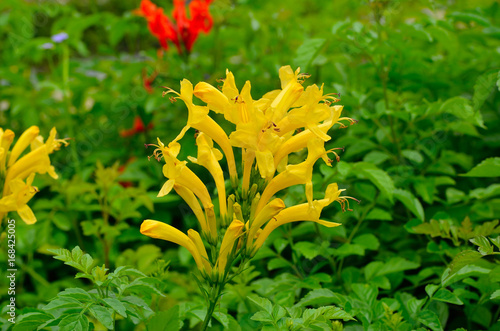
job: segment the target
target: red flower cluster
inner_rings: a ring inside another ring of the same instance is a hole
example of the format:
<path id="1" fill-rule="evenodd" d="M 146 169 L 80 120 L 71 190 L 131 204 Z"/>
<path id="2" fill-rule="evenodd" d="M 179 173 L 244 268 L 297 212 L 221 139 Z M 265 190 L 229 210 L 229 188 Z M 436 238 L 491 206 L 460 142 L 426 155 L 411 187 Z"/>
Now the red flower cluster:
<path id="1" fill-rule="evenodd" d="M 120 132 L 120 136 L 125 138 L 126 137 L 130 137 L 136 135 L 136 134 L 144 132 L 153 128 L 153 124 L 151 121 L 146 127 L 142 119 L 138 116 L 137 115 L 134 119 L 134 123 L 132 128 L 128 129 L 121 130 Z"/>
<path id="2" fill-rule="evenodd" d="M 183 53 L 181 42 L 187 52 L 190 53 L 193 45 L 197 38 L 200 32 L 209 33 L 213 22 L 209 12 L 209 5 L 214 0 L 173 0 L 174 6 L 172 13 L 173 20 L 175 21 L 175 26 L 164 13 L 162 8 L 159 8 L 149 0 L 142 0 L 140 7 L 135 13 L 146 18 L 148 22 L 148 27 L 151 33 L 159 40 L 160 44 L 164 49 L 168 49 L 168 40 L 177 47 L 179 54 Z M 190 18 L 186 15 L 186 3 L 188 3 Z"/>

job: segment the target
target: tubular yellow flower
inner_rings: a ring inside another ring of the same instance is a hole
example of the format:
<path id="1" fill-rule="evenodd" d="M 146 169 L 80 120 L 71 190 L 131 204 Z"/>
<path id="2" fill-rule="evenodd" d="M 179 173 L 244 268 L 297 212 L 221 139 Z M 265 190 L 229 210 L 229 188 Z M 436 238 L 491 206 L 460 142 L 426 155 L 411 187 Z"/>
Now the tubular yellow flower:
<path id="1" fill-rule="evenodd" d="M 263 192 L 256 211 L 257 214 L 267 203 L 274 194 L 286 188 L 294 185 L 305 184 L 312 181 L 312 171 L 315 162 L 326 153 L 323 146 L 324 142 L 319 139 L 313 139 L 308 142 L 308 155 L 306 160 L 299 164 L 287 166 L 285 171 L 279 174 L 270 181 Z"/>
<path id="2" fill-rule="evenodd" d="M 288 223 L 300 221 L 312 221 L 328 227 L 333 227 L 340 226 L 340 223 L 330 222 L 319 219 L 322 209 L 330 204 L 334 201 L 338 201 L 343 198 L 339 197 L 342 190 L 338 190 L 338 185 L 336 183 L 328 185 L 324 199 L 312 201 L 312 204 L 306 203 L 290 207 L 282 210 L 267 224 L 259 235 L 252 248 L 254 254 L 259 248 L 260 248 L 271 232 L 281 225 Z"/>
<path id="3" fill-rule="evenodd" d="M 198 150 L 198 158 L 188 157 L 190 161 L 198 164 L 206 168 L 210 173 L 214 179 L 218 193 L 221 218 L 225 218 L 227 209 L 226 204 L 226 195 L 224 179 L 222 169 L 218 161 L 223 158 L 219 149 L 213 148 L 213 140 L 204 133 L 200 133 L 196 139 Z"/>
<path id="4" fill-rule="evenodd" d="M 205 133 L 211 138 L 220 146 L 224 153 L 227 161 L 231 179 L 233 183 L 237 183 L 237 173 L 233 150 L 226 133 L 224 131 L 213 119 L 208 116 L 209 108 L 201 106 L 194 105 L 192 101 L 193 93 L 193 86 L 188 80 L 184 79 L 181 83 L 181 90 L 180 94 L 171 89 L 166 92 L 176 94 L 186 105 L 188 109 L 188 119 L 187 124 L 181 131 L 174 141 L 180 140 L 188 129 L 192 127 L 197 130 Z"/>
<path id="5" fill-rule="evenodd" d="M 32 126 L 23 132 L 14 146 L 11 152 L 7 166 L 10 167 L 16 162 L 18 158 L 22 153 L 31 143 L 39 134 L 39 128 L 36 126 Z"/>
<path id="6" fill-rule="evenodd" d="M 275 216 L 282 210 L 286 207 L 282 199 L 276 198 L 267 204 L 256 216 L 249 226 L 247 241 L 247 247 L 250 247 L 253 240 L 257 232 L 264 224 L 270 220 Z"/>
<path id="7" fill-rule="evenodd" d="M 6 161 L 8 152 L 15 136 L 14 132 L 8 129 L 4 131 L 0 127 L 0 173 L 1 173 L 5 172 L 6 166 Z"/>
<path id="8" fill-rule="evenodd" d="M 217 262 L 219 274 L 221 278 L 225 273 L 226 265 L 227 267 L 228 258 L 232 251 L 235 243 L 241 234 L 244 227 L 244 223 L 239 220 L 235 219 L 228 227 L 223 239 L 221 245 Z"/>
<path id="9" fill-rule="evenodd" d="M 224 114 L 226 110 L 231 107 L 229 100 L 223 93 L 213 86 L 205 82 L 201 82 L 195 85 L 194 91 L 194 95 L 206 103 L 209 109 L 215 112 Z"/>
<path id="10" fill-rule="evenodd" d="M 31 186 L 36 174 L 31 173 L 25 182 L 17 177 L 9 182 L 9 188 L 10 194 L 6 196 L 4 195 L 0 200 L 0 220 L 4 218 L 6 213 L 16 211 L 24 222 L 28 224 L 32 224 L 36 222 L 36 218 L 33 212 L 27 204 L 30 199 L 38 192 L 38 188 Z"/>
<path id="11" fill-rule="evenodd" d="M 308 142 L 316 137 L 320 137 L 323 141 L 327 141 L 331 138 L 329 136 L 327 140 L 321 138 L 332 126 L 338 122 L 343 106 L 333 106 L 331 110 L 332 110 L 331 115 L 328 120 L 317 126 L 317 130 L 313 131 L 309 129 L 304 130 L 298 134 L 293 136 L 282 144 L 279 148 L 274 157 L 275 166 L 277 167 L 279 163 L 291 153 L 292 153 L 306 147 Z M 322 132 L 318 136 L 318 130 Z"/>
<path id="12" fill-rule="evenodd" d="M 168 153 L 163 155 L 166 163 L 163 167 L 163 173 L 165 177 L 169 179 L 163 186 L 158 195 L 160 197 L 168 194 L 174 186 L 175 183 L 189 188 L 200 200 L 205 209 L 206 208 L 212 205 L 211 197 L 206 187 L 203 183 L 186 165 L 187 161 L 180 161 L 174 156 Z"/>
<path id="13" fill-rule="evenodd" d="M 207 235 L 211 233 L 205 217 L 198 200 L 192 191 L 188 188 L 182 185 L 178 184 L 174 184 L 173 187 L 176 192 L 188 205 L 191 209 L 195 215 L 200 225 L 203 234 Z"/>
<path id="14" fill-rule="evenodd" d="M 211 275 L 212 269 L 205 246 L 204 245 L 201 237 L 199 233 L 193 229 L 189 229 L 187 233 L 188 233 L 188 237 L 192 240 L 201 256 L 205 271 L 206 271 L 207 275 Z"/>
<path id="15" fill-rule="evenodd" d="M 255 159 L 255 152 L 251 150 L 243 148 L 242 151 L 243 174 L 242 191 L 246 193 L 249 189 L 251 172 L 253 163 Z"/>
<path id="16" fill-rule="evenodd" d="M 174 227 L 169 225 L 168 224 L 153 220 L 145 220 L 141 225 L 140 232 L 145 235 L 156 239 L 160 239 L 172 242 L 184 247 L 190 252 L 194 259 L 198 268 L 202 273 L 206 272 L 202 256 L 198 250 L 195 243 L 185 234 Z"/>

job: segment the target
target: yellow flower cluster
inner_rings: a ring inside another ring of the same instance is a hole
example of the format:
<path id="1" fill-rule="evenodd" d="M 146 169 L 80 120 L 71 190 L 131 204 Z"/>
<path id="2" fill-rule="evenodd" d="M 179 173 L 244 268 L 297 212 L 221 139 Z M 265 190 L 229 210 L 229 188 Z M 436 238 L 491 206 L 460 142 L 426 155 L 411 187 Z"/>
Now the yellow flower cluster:
<path id="1" fill-rule="evenodd" d="M 268 92 L 258 100 L 254 100 L 250 93 L 251 86 L 248 80 L 240 92 L 236 86 L 233 74 L 228 71 L 221 90 L 205 82 L 198 83 L 195 87 L 185 78 L 181 83 L 180 93 L 170 90 L 164 94 L 176 94 L 171 100 L 181 99 L 186 105 L 188 110 L 187 124 L 176 138 L 166 146 L 159 139 L 154 154 L 158 160 L 164 159 L 163 173 L 168 180 L 160 190 L 159 196 L 163 196 L 174 190 L 190 206 L 200 225 L 201 234 L 191 228 L 186 234 L 167 224 L 152 220 L 143 221 L 140 232 L 151 237 L 171 241 L 188 249 L 204 277 L 213 281 L 224 281 L 232 264 L 236 257 L 251 258 L 262 245 L 272 231 L 283 224 L 299 221 L 312 221 L 328 227 L 341 225 L 337 223 L 320 220 L 321 210 L 334 201 L 339 201 L 343 206 L 349 197 L 341 197 L 337 184 L 329 184 L 324 199 L 313 200 L 312 174 L 314 165 L 320 157 L 330 166 L 332 161 L 327 155 L 331 153 L 338 157 L 334 150 L 325 150 L 324 143 L 331 139 L 327 132 L 336 124 L 345 127 L 339 120 L 355 121 L 349 118 L 340 118 L 343 106 L 331 105 L 339 100 L 331 94 L 323 94 L 323 86 L 312 85 L 304 88 L 303 83 L 307 76 L 300 73 L 300 68 L 294 72 L 289 65 L 280 68 L 281 89 Z M 199 177 L 187 167 L 187 161 L 177 160 L 181 147 L 179 143 L 189 128 L 197 130 L 196 142 L 198 149 L 197 156 L 187 159 L 207 169 L 214 180 L 218 195 L 215 207 L 207 188 Z M 272 197 L 289 186 L 305 184 L 307 203 L 286 207 L 282 199 Z M 218 123 L 209 116 L 210 111 L 223 116 L 235 128 L 228 136 Z M 288 155 L 307 147 L 308 155 L 302 163 L 288 165 Z M 219 161 L 225 157 L 233 192 L 228 197 L 223 169 Z M 241 156 L 242 172 L 238 174 L 235 155 Z M 193 95 L 205 102 L 206 106 L 194 105 Z M 211 255 L 208 254 L 203 239 L 209 244 Z M 214 147 L 214 141 L 220 149 Z"/>
<path id="2" fill-rule="evenodd" d="M 55 128 L 52 129 L 48 138 L 45 143 L 42 136 L 39 135 L 39 128 L 36 126 L 32 126 L 25 131 L 20 137 L 10 152 L 9 151 L 10 147 L 13 142 L 15 134 L 10 129 L 4 130 L 0 127 L 0 181 L 2 189 L 2 194 L 0 200 L 0 221 L 3 220 L 8 212 L 16 211 L 24 222 L 28 224 L 32 224 L 36 222 L 36 218 L 33 212 L 27 204 L 30 199 L 39 191 L 32 184 L 36 173 L 43 174 L 47 173 L 56 180 L 58 176 L 50 162 L 49 154 L 59 149 L 61 144 L 67 145 L 68 143 L 64 140 L 54 139 L 57 133 Z M 22 154 L 30 145 L 30 152 Z"/>

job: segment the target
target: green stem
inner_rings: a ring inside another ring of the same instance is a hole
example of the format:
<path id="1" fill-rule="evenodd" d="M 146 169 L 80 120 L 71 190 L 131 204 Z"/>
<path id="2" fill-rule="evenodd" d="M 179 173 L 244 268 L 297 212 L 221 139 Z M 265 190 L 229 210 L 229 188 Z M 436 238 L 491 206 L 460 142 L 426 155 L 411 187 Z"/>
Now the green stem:
<path id="1" fill-rule="evenodd" d="M 209 308 L 201 329 L 203 331 L 207 330 L 210 321 L 213 314 L 219 298 L 224 286 L 223 284 L 219 284 L 214 288 L 212 288 L 210 301 Z"/>
<path id="2" fill-rule="evenodd" d="M 63 86 L 63 95 L 66 106 L 66 111 L 64 112 L 66 117 L 66 121 L 68 126 L 69 135 L 71 138 L 75 138 L 74 122 L 70 113 L 71 109 L 70 89 L 69 84 L 69 68 L 70 64 L 69 57 L 69 48 L 67 44 L 63 44 L 63 51 L 62 64 L 63 70 L 62 74 Z M 76 149 L 76 144 L 72 143 L 74 144 L 70 144 L 70 149 L 77 172 L 81 173 L 80 163 Z"/>

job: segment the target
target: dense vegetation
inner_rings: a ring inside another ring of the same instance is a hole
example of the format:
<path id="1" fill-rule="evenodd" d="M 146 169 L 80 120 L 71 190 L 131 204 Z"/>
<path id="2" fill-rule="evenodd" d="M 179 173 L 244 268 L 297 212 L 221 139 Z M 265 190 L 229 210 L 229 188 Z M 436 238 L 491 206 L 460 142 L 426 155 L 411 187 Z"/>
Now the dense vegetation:
<path id="1" fill-rule="evenodd" d="M 356 198 L 344 206 L 332 203 L 321 212 L 321 220 L 343 224 L 329 228 L 313 222 L 287 223 L 271 233 L 256 255 L 229 280 L 215 309 L 209 330 L 500 330 L 500 132 L 500 4 L 495 0 L 465 1 L 313 1 L 215 0 L 208 5 L 214 25 L 202 27 L 193 44 L 170 42 L 167 50 L 148 28 L 148 16 L 138 13 L 139 1 L 31 1 L 3 0 L 0 4 L 0 127 L 20 135 L 34 125 L 46 140 L 53 126 L 69 145 L 49 154 L 59 178 L 37 173 L 33 183 L 39 190 L 28 203 L 36 218 L 35 224 L 25 224 L 21 212 L 10 211 L 1 224 L 1 271 L 8 270 L 8 219 L 16 219 L 16 323 L 9 322 L 9 279 L 1 275 L 1 330 L 14 330 L 201 330 L 209 307 L 196 265 L 188 249 L 140 234 L 141 223 L 147 219 L 159 220 L 184 232 L 197 226 L 197 218 L 175 192 L 157 198 L 166 180 L 161 170 L 165 161 L 151 157 L 158 137 L 166 144 L 174 140 L 189 118 L 184 101 L 170 102 L 167 87 L 179 92 L 181 79 L 220 86 L 228 68 L 234 74 L 238 90 L 249 80 L 254 101 L 280 86 L 279 71 L 282 66 L 300 67 L 306 86 L 318 84 L 326 94 L 333 93 L 343 107 L 342 115 L 356 120 L 355 124 L 336 125 L 327 133 L 332 139 L 324 143 L 326 149 L 342 148 L 330 167 L 320 160 L 313 167 L 314 199 L 322 199 L 330 183 L 337 183 L 345 195 Z M 307 203 L 305 185 L 293 185 L 279 195 L 287 207 Z M 193 128 L 183 136 L 180 160 L 199 153 Z M 208 170 L 188 162 L 204 183 L 213 183 Z M 289 156 L 289 164 L 300 164 L 308 155 L 307 147 Z M 172 1 L 154 1 L 172 21 Z M 228 133 L 235 128 L 220 115 L 212 116 Z M 206 184 L 214 198 L 218 188 Z M 0 178 L 5 184 L 5 167 L 0 169 Z M 1 200 L 0 214 L 7 210 Z M 1 161 L 7 157 L 2 145 Z M 206 105 L 197 97 L 194 104 Z M 226 188 L 232 186 L 226 175 Z"/>

